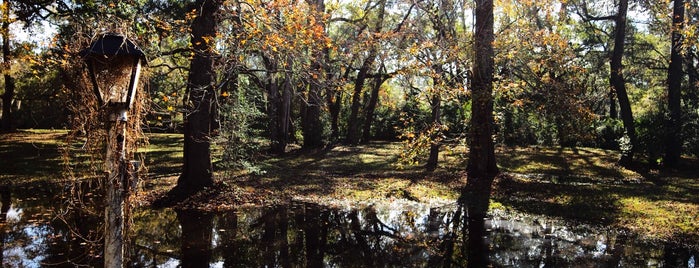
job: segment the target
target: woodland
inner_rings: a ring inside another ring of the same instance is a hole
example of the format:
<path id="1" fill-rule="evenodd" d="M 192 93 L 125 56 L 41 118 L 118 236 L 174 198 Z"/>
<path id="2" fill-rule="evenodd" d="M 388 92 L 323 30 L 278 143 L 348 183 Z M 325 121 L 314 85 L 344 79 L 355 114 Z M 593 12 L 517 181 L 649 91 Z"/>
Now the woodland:
<path id="1" fill-rule="evenodd" d="M 470 218 L 485 219 L 494 206 L 595 224 L 611 225 L 649 234 L 651 238 L 691 245 L 698 241 L 699 174 L 699 2 L 695 0 L 367 0 L 355 1 L 333 0 L 2 0 L 2 62 L 1 165 L 14 167 L 0 176 L 3 185 L 31 179 L 35 172 L 21 166 L 22 146 L 12 146 L 31 140 L 34 148 L 44 139 L 55 141 L 51 146 L 60 153 L 48 153 L 53 170 L 74 181 L 97 177 L 104 152 L 105 112 L 92 93 L 86 65 L 79 52 L 104 33 L 119 33 L 141 47 L 147 59 L 130 121 L 129 157 L 144 161 L 141 175 L 146 193 L 137 200 L 157 207 L 185 207 L 219 212 L 243 203 L 268 203 L 290 198 L 365 199 L 373 195 L 421 201 L 428 196 L 466 201 Z M 475 253 L 467 257 L 470 266 L 488 263 Z M 373 192 L 364 192 L 363 184 L 373 184 Z M 535 185 L 544 179 L 550 188 Z M 428 190 L 414 190 L 422 182 Z M 567 209 L 580 209 L 573 215 Z"/>

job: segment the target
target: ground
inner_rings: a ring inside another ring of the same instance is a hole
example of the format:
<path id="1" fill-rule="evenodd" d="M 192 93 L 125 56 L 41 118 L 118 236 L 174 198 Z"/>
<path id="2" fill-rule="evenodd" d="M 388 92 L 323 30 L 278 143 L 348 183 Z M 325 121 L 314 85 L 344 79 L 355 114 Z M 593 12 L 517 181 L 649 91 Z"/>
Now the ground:
<path id="1" fill-rule="evenodd" d="M 649 239 L 675 242 L 696 247 L 699 243 L 699 180 L 699 159 L 685 157 L 681 166 L 672 170 L 636 168 L 628 169 L 615 165 L 618 152 L 589 148 L 528 147 L 500 147 L 496 152 L 501 174 L 496 181 L 490 207 L 495 210 L 523 212 L 575 222 L 626 229 Z M 355 147 L 337 146 L 320 151 L 308 152 L 294 151 L 283 157 L 265 157 L 259 164 L 264 174 L 250 174 L 239 171 L 217 171 L 217 184 L 188 199 L 172 205 L 214 211 L 231 209 L 243 205 L 266 205 L 300 199 L 330 204 L 339 200 L 346 202 L 367 202 L 400 198 L 420 202 L 452 202 L 457 199 L 466 181 L 465 164 L 465 147 L 453 146 L 441 155 L 440 167 L 433 172 L 427 172 L 421 167 L 400 167 L 396 161 L 402 147 L 400 143 L 378 142 Z M 33 130 L 0 135 L 0 158 L 3 162 L 3 170 L 0 174 L 0 184 L 28 184 L 40 182 L 70 180 L 69 176 L 58 176 L 69 167 L 80 170 L 90 158 L 80 154 L 80 142 L 71 145 L 73 160 L 67 163 L 58 148 L 65 147 L 65 131 Z M 180 167 L 182 136 L 175 134 L 149 134 L 150 145 L 140 150 L 143 154 L 146 168 L 136 203 L 149 206 L 154 200 L 161 199 L 175 184 Z"/>

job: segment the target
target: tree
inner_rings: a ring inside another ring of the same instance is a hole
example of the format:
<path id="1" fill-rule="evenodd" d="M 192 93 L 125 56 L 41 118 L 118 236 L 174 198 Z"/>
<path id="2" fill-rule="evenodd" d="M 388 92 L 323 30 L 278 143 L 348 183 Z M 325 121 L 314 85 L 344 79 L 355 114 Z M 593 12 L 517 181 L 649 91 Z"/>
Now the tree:
<path id="1" fill-rule="evenodd" d="M 178 179 L 176 189 L 178 193 L 192 193 L 214 184 L 212 175 L 213 169 L 211 157 L 210 143 L 212 122 L 211 117 L 216 91 L 214 62 L 215 58 L 215 39 L 219 22 L 219 11 L 223 0 L 197 0 L 194 7 L 196 14 L 191 26 L 191 44 L 194 54 L 191 60 L 187 89 L 186 101 L 187 111 L 185 117 L 184 135 L 185 139 L 184 146 L 184 160 L 182 173 Z"/>
<path id="2" fill-rule="evenodd" d="M 494 51 L 493 47 L 494 35 L 493 0 L 476 0 L 474 47 L 473 45 L 474 59 L 471 84 L 472 96 L 472 114 L 469 135 L 469 155 L 467 167 L 468 173 L 468 180 L 465 190 L 475 207 L 474 211 L 485 212 L 488 204 L 488 199 L 494 178 L 498 173 L 494 150 L 494 142 L 492 138 L 493 129 L 493 101 Z M 481 218 L 486 215 L 476 214 L 468 217 Z"/>
<path id="3" fill-rule="evenodd" d="M 2 46 L 3 66 L 4 86 L 5 84 L 4 93 L 2 96 L 2 117 L 0 120 L 0 131 L 12 131 L 12 108 L 15 92 L 15 82 L 10 72 L 12 59 L 11 60 L 10 41 L 10 13 L 12 9 L 11 2 L 8 0 L 2 2 L 2 22 L 0 30 L 3 41 Z"/>
<path id="4" fill-rule="evenodd" d="M 623 66 L 622 59 L 624 52 L 624 47 L 626 31 L 626 16 L 628 8 L 628 0 L 620 0 L 618 6 L 618 10 L 614 19 L 615 23 L 614 43 L 614 47 L 610 61 L 610 85 L 614 90 L 618 99 L 621 116 L 630 143 L 627 148 L 622 148 L 621 158 L 618 162 L 622 165 L 628 165 L 633 161 L 634 153 L 638 145 L 638 143 L 631 106 L 626 89 L 625 80 L 623 74 Z"/>
<path id="5" fill-rule="evenodd" d="M 325 71 L 327 57 L 329 50 L 327 46 L 322 46 L 322 49 L 311 47 L 311 75 L 308 87 L 308 93 L 306 96 L 306 103 L 303 115 L 303 147 L 307 149 L 314 149 L 322 147 L 323 143 L 322 139 L 323 127 L 320 116 L 321 114 L 321 106 L 323 102 L 321 94 L 322 78 Z M 307 0 L 310 6 L 310 11 L 309 24 L 317 30 L 324 34 L 326 28 L 324 20 L 325 8 L 325 4 L 324 0 Z"/>
<path id="6" fill-rule="evenodd" d="M 3 0 L 0 9 L 2 22 L 0 24 L 0 36 L 2 36 L 2 71 L 4 79 L 4 93 L 1 95 L 2 99 L 2 116 L 0 119 L 0 131 L 4 132 L 13 130 L 14 126 L 13 112 L 12 108 L 15 100 L 16 90 L 16 81 L 11 72 L 13 59 L 10 28 L 11 24 L 16 21 L 21 21 L 28 25 L 40 18 L 44 18 L 48 17 L 48 11 L 47 6 L 51 5 L 55 0 L 28 1 L 24 0 L 19 1 Z M 13 12 L 15 17 L 11 16 Z"/>
<path id="7" fill-rule="evenodd" d="M 615 15 L 599 17 L 590 15 L 585 2 L 582 3 L 582 11 L 581 15 L 585 21 L 594 21 L 613 20 L 615 25 L 614 30 L 614 44 L 612 54 L 610 58 L 610 67 L 609 82 L 613 93 L 610 93 L 610 118 L 616 118 L 616 110 L 613 96 L 616 96 L 619 103 L 619 108 L 626 135 L 628 142 L 621 145 L 621 156 L 619 162 L 622 165 L 629 165 L 633 160 L 634 154 L 638 147 L 638 142 L 633 115 L 626 87 L 626 82 L 624 78 L 624 67 L 622 61 L 624 54 L 625 41 L 627 25 L 628 0 L 620 0 L 617 6 L 617 11 Z"/>
<path id="8" fill-rule="evenodd" d="M 368 55 L 364 59 L 361 66 L 358 71 L 354 84 L 351 101 L 350 114 L 348 121 L 348 127 L 347 131 L 346 142 L 350 144 L 358 144 L 360 140 L 360 132 L 361 123 L 359 119 L 359 115 L 361 103 L 360 102 L 362 92 L 366 81 L 377 57 L 379 52 L 379 48 L 375 38 L 371 40 L 366 40 L 369 42 Z M 386 0 L 379 0 L 377 20 L 375 23 L 373 31 L 369 34 L 378 36 L 382 32 L 386 8 Z"/>
<path id="9" fill-rule="evenodd" d="M 682 40 L 683 42 L 682 32 L 684 21 L 685 5 L 683 0 L 674 0 L 672 19 L 672 29 L 671 56 L 667 79 L 668 87 L 667 94 L 669 117 L 666 128 L 666 149 L 664 161 L 667 166 L 676 166 L 679 162 L 682 150 L 682 129 L 681 88 L 681 84 L 684 74 L 682 68 L 683 63 L 682 48 Z"/>

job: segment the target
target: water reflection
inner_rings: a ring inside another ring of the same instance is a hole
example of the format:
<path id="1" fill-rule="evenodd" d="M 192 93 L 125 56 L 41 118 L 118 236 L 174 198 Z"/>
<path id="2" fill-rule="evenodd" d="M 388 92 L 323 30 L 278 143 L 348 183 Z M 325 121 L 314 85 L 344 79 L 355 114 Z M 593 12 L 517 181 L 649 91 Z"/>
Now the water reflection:
<path id="1" fill-rule="evenodd" d="M 380 203 L 364 204 L 336 204 L 329 207 L 311 203 L 297 202 L 285 206 L 240 208 L 235 211 L 214 214 L 189 211 L 139 209 L 134 212 L 129 267 L 328 267 L 461 267 L 486 265 L 519 267 L 620 266 L 696 267 L 698 252 L 670 245 L 642 242 L 630 234 L 602 228 L 580 225 L 569 225 L 563 222 L 522 214 L 497 212 L 487 217 L 474 217 L 474 208 L 454 203 L 429 205 L 399 199 Z M 101 250 L 98 244 L 102 217 L 84 211 L 62 212 L 61 187 L 39 187 L 16 189 L 0 187 L 0 250 L 4 267 L 102 267 Z"/>
<path id="2" fill-rule="evenodd" d="M 139 267 L 202 267 L 206 263 L 213 267 L 409 267 L 481 267 L 486 265 L 523 267 L 600 266 L 630 266 L 693 267 L 697 252 L 668 245 L 659 245 L 641 242 L 623 233 L 584 226 L 570 227 L 552 220 L 544 220 L 529 216 L 497 214 L 490 218 L 468 218 L 469 207 L 455 204 L 431 206 L 401 200 L 392 202 L 354 207 L 328 207 L 307 203 L 295 203 L 289 206 L 254 208 L 242 208 L 234 212 L 212 215 L 166 210 L 152 212 L 165 219 L 175 217 L 181 228 L 180 238 L 156 243 L 138 239 L 141 248 L 172 248 L 167 258 L 154 258 L 144 252 L 140 252 L 139 261 L 133 264 Z M 159 230 L 142 230 L 141 236 L 159 237 Z"/>

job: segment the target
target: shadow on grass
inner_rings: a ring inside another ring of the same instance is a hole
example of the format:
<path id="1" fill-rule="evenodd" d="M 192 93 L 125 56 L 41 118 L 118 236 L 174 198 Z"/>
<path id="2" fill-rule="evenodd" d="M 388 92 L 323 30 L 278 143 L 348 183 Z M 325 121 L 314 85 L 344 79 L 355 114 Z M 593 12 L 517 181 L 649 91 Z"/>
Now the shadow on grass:
<path id="1" fill-rule="evenodd" d="M 293 196 L 321 196 L 337 198 L 344 198 L 343 194 L 359 195 L 363 198 L 374 198 L 391 197 L 411 199 L 418 199 L 406 189 L 419 182 L 431 184 L 420 189 L 428 193 L 433 185 L 440 185 L 447 189 L 454 181 L 459 182 L 462 172 L 440 169 L 434 172 L 426 172 L 422 167 L 411 167 L 400 169 L 396 166 L 397 160 L 401 147 L 399 143 L 375 142 L 371 144 L 351 147 L 341 146 L 311 152 L 305 151 L 295 151 L 283 156 L 269 159 L 263 163 L 262 169 L 267 172 L 263 175 L 236 178 L 234 183 L 243 187 L 285 192 Z"/>

